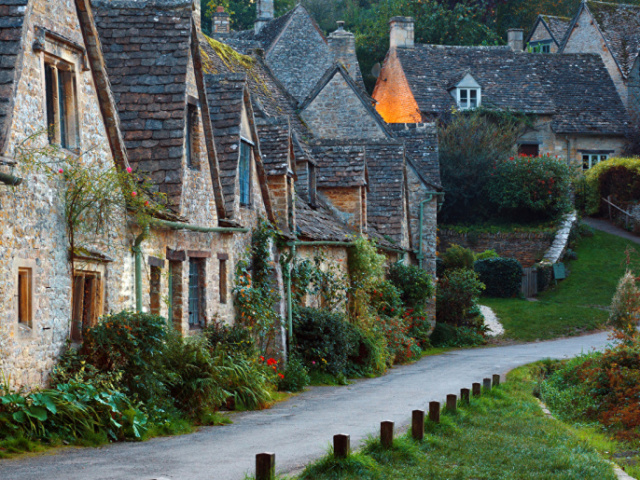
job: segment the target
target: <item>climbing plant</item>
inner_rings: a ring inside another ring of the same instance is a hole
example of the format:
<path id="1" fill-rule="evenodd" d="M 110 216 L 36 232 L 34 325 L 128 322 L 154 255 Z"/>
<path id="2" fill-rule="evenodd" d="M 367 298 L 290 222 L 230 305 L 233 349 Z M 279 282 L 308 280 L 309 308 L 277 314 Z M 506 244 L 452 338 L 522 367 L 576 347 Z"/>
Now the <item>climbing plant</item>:
<path id="1" fill-rule="evenodd" d="M 275 283 L 275 264 L 272 259 L 271 248 L 276 233 L 272 226 L 264 219 L 260 219 L 257 226 L 252 235 L 252 241 L 245 254 L 238 262 L 236 268 L 234 294 L 234 302 L 237 322 L 249 329 L 253 336 L 257 347 L 262 354 L 266 355 L 274 343 L 276 330 L 279 316 L 276 309 L 279 299 Z"/>
<path id="2" fill-rule="evenodd" d="M 320 307 L 333 311 L 344 305 L 346 299 L 347 283 L 335 262 L 330 262 L 322 255 L 316 255 L 313 260 L 305 259 L 299 259 L 293 260 L 291 267 L 292 296 L 294 308 L 303 306 L 304 299 L 307 295 L 318 296 Z"/>

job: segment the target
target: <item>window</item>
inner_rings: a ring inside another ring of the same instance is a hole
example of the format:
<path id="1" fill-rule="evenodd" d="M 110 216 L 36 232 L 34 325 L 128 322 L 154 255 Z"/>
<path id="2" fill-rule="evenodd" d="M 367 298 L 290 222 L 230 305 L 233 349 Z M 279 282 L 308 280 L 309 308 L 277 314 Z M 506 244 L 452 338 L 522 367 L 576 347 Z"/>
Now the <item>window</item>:
<path id="1" fill-rule="evenodd" d="M 198 107 L 192 104 L 188 104 L 187 109 L 186 144 L 186 151 L 187 165 L 192 168 L 196 168 L 198 166 L 197 155 L 197 130 L 196 130 L 198 123 Z"/>
<path id="2" fill-rule="evenodd" d="M 79 130 L 76 99 L 76 90 L 75 73 L 70 65 L 63 62 L 45 63 L 45 87 L 47 122 L 49 142 L 73 151 L 79 147 Z"/>
<path id="3" fill-rule="evenodd" d="M 155 266 L 151 266 L 150 279 L 150 313 L 154 315 L 160 315 L 161 295 L 161 269 Z"/>
<path id="4" fill-rule="evenodd" d="M 219 263 L 219 274 L 220 296 L 220 304 L 227 304 L 228 292 L 228 281 L 227 262 L 227 258 L 220 258 Z"/>
<path id="5" fill-rule="evenodd" d="M 551 40 L 547 40 L 549 41 L 532 42 L 529 46 L 529 51 L 532 53 L 551 53 Z"/>
<path id="6" fill-rule="evenodd" d="M 18 268 L 18 323 L 28 328 L 32 328 L 33 324 L 32 299 L 33 294 L 32 273 L 32 269 L 28 268 Z"/>
<path id="7" fill-rule="evenodd" d="M 75 341 L 82 341 L 84 330 L 96 324 L 98 319 L 102 313 L 102 293 L 101 274 L 97 272 L 81 271 L 74 272 L 73 292 L 72 339 Z"/>
<path id="8" fill-rule="evenodd" d="M 535 157 L 539 156 L 539 145 L 537 144 L 520 144 L 518 147 L 518 154 L 520 155 L 533 156 Z"/>
<path id="9" fill-rule="evenodd" d="M 169 261 L 168 288 L 168 298 L 169 302 L 168 309 L 168 319 L 170 323 L 175 323 L 176 327 L 181 331 L 182 315 L 183 311 L 182 306 L 182 284 L 183 264 L 179 261 Z"/>
<path id="10" fill-rule="evenodd" d="M 246 206 L 250 205 L 251 201 L 251 165 L 252 147 L 248 142 L 242 141 L 240 151 L 239 177 L 240 185 L 240 204 Z"/>
<path id="11" fill-rule="evenodd" d="M 599 163 L 608 159 L 608 154 L 583 154 L 582 158 L 583 160 L 583 170 L 587 170 L 593 167 Z"/>
<path id="12" fill-rule="evenodd" d="M 309 201 L 312 206 L 315 206 L 317 202 L 316 189 L 316 172 L 315 165 L 308 163 L 309 173 Z"/>
<path id="13" fill-rule="evenodd" d="M 474 109 L 480 106 L 480 89 L 476 88 L 458 88 L 458 105 L 461 110 L 465 110 Z"/>
<path id="14" fill-rule="evenodd" d="M 195 259 L 191 258 L 189 262 L 189 288 L 188 292 L 189 304 L 189 327 L 200 327 L 204 325 L 204 300 L 203 296 L 204 284 L 204 262 L 200 259 Z"/>

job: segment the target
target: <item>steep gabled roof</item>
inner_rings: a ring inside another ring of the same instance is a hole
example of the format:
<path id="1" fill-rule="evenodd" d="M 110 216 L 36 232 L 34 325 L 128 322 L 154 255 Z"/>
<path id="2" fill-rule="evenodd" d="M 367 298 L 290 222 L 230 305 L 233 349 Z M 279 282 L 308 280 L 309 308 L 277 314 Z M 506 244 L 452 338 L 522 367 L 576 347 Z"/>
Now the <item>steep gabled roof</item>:
<path id="1" fill-rule="evenodd" d="M 390 124 L 389 126 L 393 133 L 394 137 L 404 142 L 407 161 L 412 164 L 423 181 L 429 186 L 437 190 L 442 188 L 441 184 L 438 147 L 438 140 L 437 127 L 435 123 L 423 123 L 421 124 Z"/>
<path id="2" fill-rule="evenodd" d="M 288 118 L 284 117 L 264 119 L 257 119 L 256 122 L 258 133 L 260 140 L 260 149 L 262 154 L 262 158 L 267 175 L 286 175 L 292 172 L 290 168 L 290 154 L 292 146 L 291 131 Z"/>
<path id="3" fill-rule="evenodd" d="M 134 169 L 149 176 L 162 192 L 167 194 L 169 206 L 179 207 L 182 191 L 183 166 L 187 78 L 192 20 L 191 2 L 184 0 L 112 1 L 94 0 L 94 13 L 112 89 L 117 106 L 130 163 Z"/>
<path id="4" fill-rule="evenodd" d="M 234 209 L 236 190 L 236 181 L 238 173 L 238 169 L 242 114 L 246 90 L 246 77 L 242 74 L 228 74 L 226 75 L 206 75 L 205 79 L 212 126 L 213 126 L 220 171 L 220 177 L 222 186 L 226 212 L 230 214 Z"/>
<path id="5" fill-rule="evenodd" d="M 391 137 L 387 124 L 382 118 L 373 105 L 375 101 L 355 82 L 342 64 L 337 63 L 330 67 L 315 85 L 309 94 L 300 105 L 299 110 L 302 112 L 308 107 L 336 75 L 341 75 L 347 84 L 360 101 L 365 108 L 387 136 Z"/>
<path id="6" fill-rule="evenodd" d="M 625 110 L 600 56 L 593 54 L 531 54 L 515 53 L 507 47 L 475 47 L 416 45 L 415 49 L 397 49 L 397 55 L 420 110 L 428 116 L 435 116 L 456 108 L 456 101 L 447 89 L 454 80 L 460 78 L 463 73 L 469 71 L 482 88 L 482 105 L 489 108 L 518 111 L 524 113 L 554 115 L 558 120 L 554 125 L 558 134 L 569 130 L 575 133 L 592 133 L 622 135 L 626 130 Z"/>
<path id="7" fill-rule="evenodd" d="M 542 24 L 558 47 L 562 45 L 566 35 L 569 31 L 569 28 L 571 24 L 571 19 L 566 17 L 553 16 L 549 15 L 538 15 L 538 16 L 525 42 L 525 44 L 529 43 L 533 34 L 534 34 L 539 25 Z"/>
<path id="8" fill-rule="evenodd" d="M 0 10 L 2 14 L 0 25 L 0 156 L 4 153 L 7 146 L 7 142 L 11 127 L 15 102 L 15 91 L 18 83 L 23 44 L 23 27 L 28 0 L 0 0 Z"/>
<path id="9" fill-rule="evenodd" d="M 595 20 L 598 28 L 607 44 L 623 75 L 627 76 L 639 52 L 640 46 L 640 6 L 636 5 L 617 4 L 593 1 L 589 1 L 581 6 L 587 9 Z"/>
<path id="10" fill-rule="evenodd" d="M 356 233 L 353 229 L 343 223 L 326 207 L 319 205 L 315 208 L 310 207 L 308 204 L 298 197 L 296 197 L 296 234 L 300 240 L 315 241 L 339 241 L 346 242 L 351 241 Z"/>
<path id="11" fill-rule="evenodd" d="M 343 142 L 338 144 L 333 142 L 320 142 L 312 145 L 312 151 L 317 163 L 317 184 L 318 188 L 327 188 L 358 187 L 367 185 L 367 167 L 365 149 L 362 145 L 353 145 Z"/>

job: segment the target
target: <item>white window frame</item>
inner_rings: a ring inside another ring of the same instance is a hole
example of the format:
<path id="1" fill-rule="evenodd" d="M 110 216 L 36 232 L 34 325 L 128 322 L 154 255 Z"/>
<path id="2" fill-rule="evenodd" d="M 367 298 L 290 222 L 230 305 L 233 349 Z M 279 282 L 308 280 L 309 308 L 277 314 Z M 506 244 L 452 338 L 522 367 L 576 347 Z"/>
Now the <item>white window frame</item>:
<path id="1" fill-rule="evenodd" d="M 605 161 L 609 159 L 609 154 L 597 153 L 598 154 L 584 153 L 583 152 L 582 157 L 583 170 L 587 170 L 592 168 L 601 162 Z"/>
<path id="2" fill-rule="evenodd" d="M 460 110 L 471 110 L 477 108 L 481 106 L 481 88 L 463 87 L 457 87 L 457 103 Z M 476 105 L 474 106 L 471 105 L 471 101 L 472 91 L 476 96 Z M 463 91 L 466 98 L 463 104 Z"/>

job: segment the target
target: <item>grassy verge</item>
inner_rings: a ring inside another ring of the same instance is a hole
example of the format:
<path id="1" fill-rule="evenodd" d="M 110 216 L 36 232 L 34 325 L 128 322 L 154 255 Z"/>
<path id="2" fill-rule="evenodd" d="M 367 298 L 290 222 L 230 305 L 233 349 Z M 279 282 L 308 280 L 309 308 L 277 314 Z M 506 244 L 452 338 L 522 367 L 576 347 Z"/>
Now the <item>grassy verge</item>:
<path id="1" fill-rule="evenodd" d="M 581 480 L 616 480 L 612 467 L 584 440 L 575 435 L 573 430 L 560 422 L 545 417 L 532 393 L 534 382 L 528 368 L 521 368 L 510 374 L 508 383 L 478 399 L 473 399 L 470 406 L 462 408 L 455 414 L 444 414 L 439 425 L 427 423 L 427 435 L 422 443 L 415 442 L 407 435 L 397 438 L 391 451 L 383 449 L 377 439 L 370 439 L 360 451 L 344 461 L 335 461 L 330 454 L 305 470 L 298 478 L 302 480 L 359 479 L 458 479 Z"/>
<path id="2" fill-rule="evenodd" d="M 482 298 L 481 303 L 492 308 L 506 329 L 505 336 L 517 340 L 528 341 L 574 335 L 601 328 L 609 317 L 607 311 L 619 280 L 625 269 L 625 249 L 637 247 L 634 243 L 603 232 L 596 232 L 594 236 L 582 239 L 576 251 L 579 260 L 570 262 L 568 266 L 570 273 L 569 277 L 551 289 L 539 295 L 537 303 L 521 299 L 504 299 Z M 638 255 L 633 255 L 632 265 L 636 267 L 640 266 Z"/>

